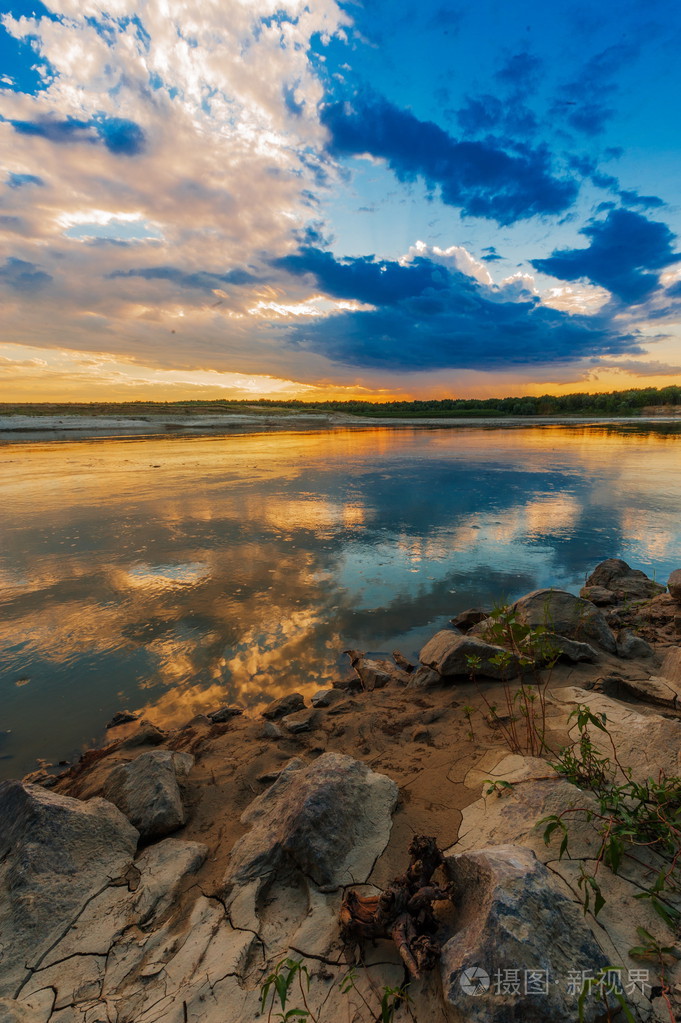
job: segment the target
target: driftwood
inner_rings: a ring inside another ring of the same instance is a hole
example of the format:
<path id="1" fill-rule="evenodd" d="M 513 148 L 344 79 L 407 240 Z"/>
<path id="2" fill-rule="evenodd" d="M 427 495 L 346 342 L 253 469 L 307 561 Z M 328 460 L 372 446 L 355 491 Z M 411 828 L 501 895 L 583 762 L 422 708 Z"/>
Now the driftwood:
<path id="1" fill-rule="evenodd" d="M 346 892 L 340 911 L 341 934 L 347 942 L 356 942 L 368 939 L 387 938 L 393 940 L 410 975 L 415 979 L 420 979 L 422 973 L 433 968 L 437 963 L 441 948 L 439 942 L 433 937 L 438 927 L 433 910 L 433 902 L 451 899 L 451 889 L 432 883 L 432 875 L 445 861 L 433 837 L 415 836 L 409 847 L 410 863 L 405 873 L 393 880 L 387 888 L 378 895 L 363 896 L 351 889 Z"/>

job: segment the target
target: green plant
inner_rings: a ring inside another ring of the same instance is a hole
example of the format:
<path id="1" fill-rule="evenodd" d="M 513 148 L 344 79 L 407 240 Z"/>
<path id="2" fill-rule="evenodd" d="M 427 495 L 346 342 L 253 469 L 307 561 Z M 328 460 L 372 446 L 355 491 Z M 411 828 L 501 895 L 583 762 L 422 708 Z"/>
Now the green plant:
<path id="1" fill-rule="evenodd" d="M 613 989 L 612 984 L 608 984 L 610 976 L 615 975 L 619 972 L 616 967 L 604 967 L 592 978 L 586 978 L 583 985 L 578 1000 L 579 1023 L 584 1023 L 586 1002 L 587 998 L 596 988 L 599 992 L 604 1005 L 607 1021 L 613 1020 L 614 1014 L 608 1000 L 608 994 L 612 994 L 618 1004 L 617 1015 L 622 1014 L 627 1023 L 636 1023 L 636 1019 L 626 1001 L 626 997 L 621 990 Z"/>
<path id="2" fill-rule="evenodd" d="M 489 787 L 485 790 L 485 795 L 490 795 L 495 794 L 500 796 L 509 792 L 513 787 L 512 783 L 502 780 L 485 779 L 483 783 Z"/>
<path id="3" fill-rule="evenodd" d="M 469 727 L 469 731 L 468 736 L 471 740 L 475 738 L 474 730 L 472 720 L 472 715 L 475 711 L 474 707 L 466 704 L 463 708 L 463 712 L 467 719 Z"/>
<path id="4" fill-rule="evenodd" d="M 285 1023 L 289 1021 L 311 1019 L 313 1023 L 317 1023 L 317 1018 L 310 1010 L 307 1002 L 306 993 L 309 989 L 310 979 L 309 972 L 306 966 L 299 961 L 291 958 L 285 958 L 276 964 L 274 971 L 265 979 L 261 987 L 261 1012 L 264 1013 L 271 991 L 271 999 L 267 1019 L 268 1023 L 272 1020 L 276 1000 L 279 999 L 280 1011 L 273 1017 Z M 286 1008 L 296 978 L 305 1008 L 296 1007 Z"/>
<path id="5" fill-rule="evenodd" d="M 375 992 L 379 1002 L 378 1011 L 373 1009 L 357 985 L 357 969 L 351 968 L 338 985 L 343 994 L 348 994 L 352 989 L 359 996 L 370 1014 L 371 1019 L 376 1020 L 376 1023 L 393 1023 L 395 1014 L 400 1005 L 409 1005 L 411 1001 L 408 991 L 408 984 L 406 983 L 398 987 L 384 986 L 381 993 Z"/>

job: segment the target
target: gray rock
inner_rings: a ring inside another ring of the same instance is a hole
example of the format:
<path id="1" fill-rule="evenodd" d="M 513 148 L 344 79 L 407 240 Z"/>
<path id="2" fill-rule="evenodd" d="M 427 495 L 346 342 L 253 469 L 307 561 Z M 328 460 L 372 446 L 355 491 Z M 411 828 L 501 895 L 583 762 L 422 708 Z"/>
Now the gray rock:
<path id="1" fill-rule="evenodd" d="M 128 710 L 124 710 L 116 712 L 111 720 L 106 724 L 106 730 L 111 729 L 123 724 L 130 723 L 138 719 L 139 715 L 133 713 Z"/>
<path id="2" fill-rule="evenodd" d="M 82 801 L 53 793 L 37 786 L 8 781 L 0 784 L 0 944 L 3 954 L 0 976 L 0 997 L 11 995 L 75 919 L 89 900 L 113 879 L 125 873 L 133 858 L 139 834 L 114 805 L 101 798 Z"/>
<path id="3" fill-rule="evenodd" d="M 619 658 L 628 659 L 648 658 L 654 655 L 653 649 L 646 641 L 629 630 L 623 629 L 617 634 L 617 651 Z"/>
<path id="4" fill-rule="evenodd" d="M 271 875 L 288 862 L 320 886 L 335 887 L 368 875 L 372 864 L 387 842 L 391 826 L 391 814 L 397 801 L 398 786 L 388 778 L 372 771 L 364 764 L 340 753 L 325 753 L 307 767 L 299 760 L 291 761 L 273 785 L 252 802 L 240 819 L 251 828 L 233 847 L 226 884 L 239 885 Z"/>
<path id="5" fill-rule="evenodd" d="M 399 667 L 393 662 L 386 659 L 370 658 L 365 656 L 362 652 L 355 650 L 348 650 L 344 652 L 350 657 L 353 668 L 361 681 L 363 689 L 370 691 L 387 686 L 392 683 L 396 683 L 400 685 L 406 685 L 410 682 L 411 673 Z"/>
<path id="6" fill-rule="evenodd" d="M 659 676 L 653 676 L 647 679 L 616 679 L 617 689 L 628 693 L 645 702 L 660 705 L 674 709 L 681 708 L 681 684 Z M 612 695 L 622 696 L 621 692 L 617 692 Z"/>
<path id="7" fill-rule="evenodd" d="M 681 602 L 681 568 L 673 571 L 669 577 L 667 584 L 667 587 L 671 595 L 676 601 Z"/>
<path id="8" fill-rule="evenodd" d="M 539 861 L 531 850 L 520 846 L 504 845 L 447 857 L 447 868 L 455 886 L 458 932 L 444 944 L 441 957 L 441 971 L 445 998 L 471 1023 L 573 1023 L 578 1017 L 578 994 L 569 992 L 568 981 L 572 971 L 591 971 L 592 975 L 609 964 L 576 906 L 557 885 L 548 869 Z M 483 969 L 490 978 L 489 989 L 480 993 L 467 993 L 464 970 Z M 594 998 L 586 1000 L 584 1022 L 593 1023 L 603 1015 L 603 1004 Z M 536 990 L 526 990 L 527 971 L 541 971 L 534 979 Z"/>
<path id="9" fill-rule="evenodd" d="M 484 609 L 478 608 L 469 608 L 461 613 L 451 620 L 452 626 L 463 633 L 467 633 L 472 627 L 488 618 L 490 613 Z"/>
<path id="10" fill-rule="evenodd" d="M 195 759 L 190 754 L 161 750 L 154 750 L 142 754 L 130 763 L 117 765 L 109 775 L 104 787 L 104 795 L 120 809 L 146 840 L 162 837 L 175 831 L 185 823 L 185 814 L 177 776 L 186 776 L 193 765 Z"/>
<path id="11" fill-rule="evenodd" d="M 612 591 L 602 586 L 584 586 L 580 591 L 581 598 L 589 601 L 597 606 L 610 606 L 616 603 L 616 596 Z"/>
<path id="12" fill-rule="evenodd" d="M 273 739 L 278 739 L 283 738 L 283 733 L 279 727 L 274 722 L 265 720 L 263 723 L 260 734 L 262 738 Z"/>
<path id="13" fill-rule="evenodd" d="M 655 596 L 665 591 L 665 587 L 649 579 L 642 571 L 633 569 L 622 559 L 610 558 L 599 564 L 586 581 L 586 586 L 591 587 L 595 586 L 604 588 L 613 592 L 619 602 L 628 599 L 647 599 Z"/>
<path id="14" fill-rule="evenodd" d="M 235 706 L 228 705 L 208 714 L 208 718 L 214 723 L 223 723 L 228 721 L 234 717 L 239 716 L 243 714 L 243 709 Z"/>
<path id="15" fill-rule="evenodd" d="M 347 694 L 341 689 L 331 689 L 321 690 L 315 693 L 311 698 L 312 706 L 316 708 L 327 708 L 336 703 L 339 703 L 347 699 Z"/>
<path id="16" fill-rule="evenodd" d="M 441 685 L 443 680 L 437 671 L 421 664 L 411 676 L 409 686 L 411 688 L 421 689 L 430 688 Z"/>
<path id="17" fill-rule="evenodd" d="M 262 713 L 263 717 L 269 720 L 275 720 L 303 709 L 306 705 L 303 697 L 300 693 L 294 692 L 274 701 L 268 705 Z"/>
<path id="18" fill-rule="evenodd" d="M 594 643 L 613 654 L 618 651 L 615 637 L 604 616 L 593 604 L 566 591 L 554 589 L 539 589 L 522 597 L 514 603 L 513 608 L 517 619 L 520 623 L 533 628 L 542 627 L 560 635 L 583 642 Z"/>
<path id="19" fill-rule="evenodd" d="M 317 711 L 313 708 L 307 708 L 280 719 L 283 726 L 289 733 L 296 734 L 311 731 L 316 724 L 319 716 Z"/>
<path id="20" fill-rule="evenodd" d="M 128 737 L 123 740 L 119 747 L 121 749 L 130 749 L 145 745 L 150 745 L 154 746 L 159 745 L 166 739 L 166 733 L 152 723 L 146 720 L 141 720 L 138 729 Z"/>
<path id="21" fill-rule="evenodd" d="M 420 652 L 419 659 L 424 665 L 435 670 L 442 677 L 471 677 L 469 658 L 477 658 L 481 664 L 474 669 L 475 674 L 497 679 L 506 679 L 515 677 L 518 673 L 517 659 L 498 646 L 492 645 L 472 636 L 465 636 L 451 630 L 442 630 L 430 639 Z M 494 663 L 493 657 L 511 658 L 508 666 Z"/>
<path id="22" fill-rule="evenodd" d="M 555 633 L 545 633 L 536 640 L 533 645 L 533 650 L 537 658 L 537 663 L 544 663 L 553 660 L 556 656 L 571 663 L 579 663 L 584 662 L 593 663 L 599 660 L 599 654 L 590 644 L 573 640 Z"/>

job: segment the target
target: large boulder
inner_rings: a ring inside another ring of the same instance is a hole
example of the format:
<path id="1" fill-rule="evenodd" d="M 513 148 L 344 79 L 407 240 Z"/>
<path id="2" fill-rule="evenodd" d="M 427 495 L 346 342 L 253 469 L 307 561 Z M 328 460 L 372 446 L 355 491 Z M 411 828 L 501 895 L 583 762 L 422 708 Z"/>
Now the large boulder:
<path id="1" fill-rule="evenodd" d="M 441 957 L 441 970 L 445 999 L 459 1010 L 467 1023 L 510 1023 L 521 1020 L 525 1023 L 575 1023 L 581 986 L 569 984 L 570 975 L 594 975 L 609 964 L 577 906 L 565 895 L 545 865 L 527 847 L 504 845 L 447 856 L 446 864 L 455 889 L 454 901 L 457 907 L 457 931 L 444 945 Z M 584 1023 L 602 1018 L 603 1003 L 593 998 L 585 1002 Z"/>
<path id="2" fill-rule="evenodd" d="M 651 598 L 665 591 L 665 586 L 655 582 L 647 577 L 642 571 L 633 569 L 622 559 L 610 558 L 600 563 L 586 580 L 585 588 L 598 587 L 608 590 L 614 594 L 618 602 L 634 599 L 646 599 Z"/>
<path id="3" fill-rule="evenodd" d="M 271 702 L 262 712 L 263 717 L 268 720 L 273 721 L 304 709 L 306 704 L 304 698 L 301 693 L 294 692 Z"/>
<path id="4" fill-rule="evenodd" d="M 234 845 L 226 883 L 239 884 L 271 874 L 284 863 L 292 864 L 319 886 L 331 888 L 368 876 L 373 863 L 387 843 L 391 827 L 391 816 L 397 800 L 398 787 L 391 779 L 372 771 L 363 763 L 341 753 L 325 753 L 307 767 L 298 759 L 290 762 L 271 787 L 254 800 L 240 818 L 251 829 Z"/>
<path id="5" fill-rule="evenodd" d="M 469 678 L 473 675 L 479 675 L 499 680 L 514 678 L 519 672 L 517 658 L 501 647 L 490 644 L 479 638 L 449 630 L 442 630 L 434 635 L 421 650 L 419 657 L 422 664 L 434 670 L 442 677 L 447 678 L 462 677 Z"/>
<path id="6" fill-rule="evenodd" d="M 0 997 L 12 995 L 39 964 L 49 950 L 77 918 L 89 900 L 113 880 L 124 874 L 130 865 L 138 842 L 138 832 L 118 809 L 105 799 L 95 798 L 85 802 L 48 791 L 41 787 L 8 780 L 0 784 L 0 944 L 3 953 L 0 974 Z"/>
<path id="7" fill-rule="evenodd" d="M 410 673 L 392 661 L 385 659 L 367 657 L 360 651 L 351 649 L 344 652 L 350 657 L 352 666 L 361 682 L 364 690 L 371 691 L 382 688 L 393 683 L 406 686 L 410 681 Z"/>
<path id="8" fill-rule="evenodd" d="M 163 750 L 154 750 L 142 754 L 129 763 L 116 766 L 109 775 L 104 787 L 104 796 L 119 808 L 136 828 L 144 839 L 151 840 L 170 834 L 182 826 L 186 818 L 177 776 L 186 777 L 194 763 L 194 758 L 189 754 Z"/>
<path id="9" fill-rule="evenodd" d="M 553 589 L 540 589 L 531 592 L 520 598 L 513 605 L 513 611 L 518 622 L 531 628 L 543 628 L 564 637 L 591 644 L 596 644 L 612 654 L 618 653 L 616 639 L 603 614 L 591 603 L 563 590 Z"/>

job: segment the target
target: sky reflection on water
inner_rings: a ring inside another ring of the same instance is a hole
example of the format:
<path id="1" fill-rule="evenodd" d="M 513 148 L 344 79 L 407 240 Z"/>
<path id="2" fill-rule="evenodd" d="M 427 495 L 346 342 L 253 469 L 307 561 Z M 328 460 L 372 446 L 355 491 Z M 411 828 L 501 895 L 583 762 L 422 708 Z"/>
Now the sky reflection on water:
<path id="1" fill-rule="evenodd" d="M 662 581 L 680 564 L 681 424 L 666 426 L 334 430 L 329 432 L 8 446 L 1 449 L 6 470 L 0 487 L 3 539 L 0 557 L 0 681 L 2 701 L 0 776 L 15 776 L 33 768 L 37 756 L 60 760 L 103 738 L 103 725 L 121 706 L 139 710 L 162 725 L 180 724 L 196 713 L 236 700 L 251 708 L 294 688 L 310 692 L 346 672 L 342 651 L 348 647 L 414 654 L 426 637 L 464 607 L 512 598 L 540 585 L 579 588 L 587 571 L 606 556 L 620 556 Z"/>

